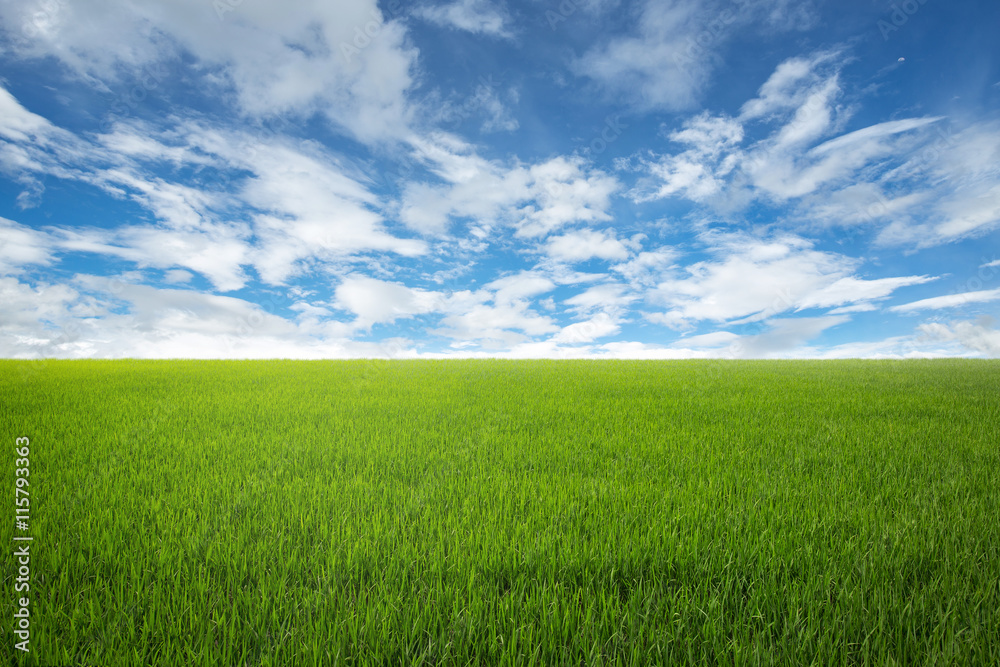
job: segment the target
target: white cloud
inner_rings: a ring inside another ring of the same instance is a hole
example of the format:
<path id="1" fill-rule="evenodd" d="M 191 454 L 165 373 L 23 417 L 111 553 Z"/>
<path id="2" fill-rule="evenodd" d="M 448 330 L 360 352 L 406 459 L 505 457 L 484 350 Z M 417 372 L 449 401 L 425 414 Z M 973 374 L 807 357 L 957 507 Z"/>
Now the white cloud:
<path id="1" fill-rule="evenodd" d="M 845 316 L 827 316 L 814 318 L 805 317 L 767 320 L 758 324 L 756 333 L 740 335 L 729 331 L 721 331 L 681 338 L 669 346 L 674 349 L 686 351 L 692 356 L 729 359 L 750 358 L 788 358 L 801 354 L 803 349 L 809 349 L 812 355 L 817 355 L 816 348 L 806 348 L 805 344 L 820 336 L 826 330 L 847 322 L 849 318 Z"/>
<path id="2" fill-rule="evenodd" d="M 52 230 L 59 248 L 64 251 L 94 253 L 113 256 L 133 262 L 141 268 L 149 267 L 167 269 L 180 266 L 200 273 L 210 280 L 216 288 L 225 291 L 240 289 L 248 280 L 241 265 L 249 261 L 250 251 L 244 228 L 218 225 L 204 231 L 171 229 L 148 226 L 132 226 L 113 229 L 85 228 Z"/>
<path id="3" fill-rule="evenodd" d="M 585 171 L 583 162 L 577 159 L 558 157 L 541 164 L 535 165 L 529 169 L 531 194 L 533 201 L 519 210 L 520 220 L 516 223 L 518 236 L 529 238 L 545 235 L 572 222 L 597 222 L 608 221 L 612 218 L 607 211 L 610 205 L 610 197 L 619 187 L 617 180 L 597 170 Z"/>
<path id="4" fill-rule="evenodd" d="M 477 342 L 484 347 L 496 350 L 510 347 L 526 342 L 529 338 L 558 332 L 559 328 L 550 317 L 540 315 L 531 308 L 532 302 L 535 298 L 552 290 L 556 286 L 550 279 L 536 272 L 526 271 L 497 279 L 485 285 L 483 290 L 475 292 L 463 291 L 450 294 L 446 305 L 447 314 L 441 319 L 441 327 L 431 332 L 453 339 L 455 349 L 461 349 L 466 343 Z"/>
<path id="5" fill-rule="evenodd" d="M 5 306 L 0 311 L 0 329 L 7 337 L 18 336 L 40 339 L 49 331 L 54 331 L 71 320 L 81 294 L 67 285 L 40 284 L 33 287 L 12 277 L 0 277 L 0 302 Z M 9 348 L 3 356 L 19 356 L 19 350 Z"/>
<path id="6" fill-rule="evenodd" d="M 705 16 L 696 2 L 661 1 L 649 0 L 640 13 L 636 35 L 612 38 L 607 44 L 590 50 L 576 62 L 575 68 L 578 74 L 592 79 L 611 94 L 624 96 L 642 109 L 661 109 L 676 110 L 690 107 L 695 103 L 706 84 L 711 70 L 708 60 L 702 53 L 693 53 L 689 37 L 700 32 Z"/>
<path id="7" fill-rule="evenodd" d="M 645 286 L 655 285 L 663 276 L 667 269 L 674 265 L 680 254 L 672 248 L 662 247 L 654 250 L 640 252 L 633 258 L 627 262 L 611 266 L 612 270 L 619 274 L 630 283 Z"/>
<path id="8" fill-rule="evenodd" d="M 771 328 L 761 333 L 749 336 L 744 336 L 730 344 L 729 350 L 735 356 L 749 358 L 781 357 L 819 336 L 826 330 L 849 321 L 849 317 L 842 315 L 812 318 L 802 317 L 791 319 L 773 319 L 764 323 Z"/>
<path id="9" fill-rule="evenodd" d="M 519 163 L 508 166 L 486 160 L 476 154 L 473 147 L 450 135 L 438 134 L 429 139 L 410 138 L 416 154 L 445 184 L 407 183 L 403 193 L 400 218 L 408 227 L 425 234 L 444 234 L 454 218 L 467 218 L 488 229 L 499 222 L 514 225 L 519 236 L 529 238 L 542 236 L 573 222 L 600 222 L 609 220 L 610 197 L 619 187 L 617 180 L 598 170 L 587 170 L 584 161 L 578 158 L 557 157 L 528 167 Z"/>
<path id="10" fill-rule="evenodd" d="M 53 259 L 52 251 L 54 243 L 49 235 L 0 216 L 0 275 L 6 275 L 20 273 L 29 265 L 47 265 L 52 263 Z"/>
<path id="11" fill-rule="evenodd" d="M 993 228 L 1000 222 L 1000 182 L 991 185 L 987 184 L 976 188 L 971 188 L 960 197 L 955 197 L 941 204 L 939 210 L 944 220 L 936 226 L 936 232 L 941 236 L 947 238 L 959 238 L 970 233 Z"/>
<path id="12" fill-rule="evenodd" d="M 834 50 L 817 53 L 810 57 L 797 57 L 786 60 L 780 64 L 759 90 L 757 97 L 746 102 L 741 109 L 741 119 L 752 119 L 772 116 L 779 113 L 801 108 L 816 90 L 816 85 L 821 76 L 817 73 L 842 57 L 842 52 Z"/>
<path id="13" fill-rule="evenodd" d="M 1000 225 L 1000 123 L 980 120 L 962 127 L 941 117 L 916 117 L 886 121 L 844 133 L 844 129 L 857 105 L 841 99 L 844 95 L 838 69 L 848 57 L 843 51 L 835 50 L 783 61 L 760 89 L 757 97 L 746 102 L 737 119 L 703 113 L 688 119 L 667 138 L 686 147 L 674 153 L 640 155 L 622 164 L 644 173 L 630 194 L 637 203 L 678 196 L 734 216 L 757 200 L 773 206 L 795 205 L 780 218 L 781 224 L 802 228 L 867 224 L 876 226 L 878 244 L 927 247 L 985 233 Z M 754 143 L 743 145 L 745 133 L 752 133 L 751 124 L 770 132 Z"/>
<path id="14" fill-rule="evenodd" d="M 724 179 L 737 165 L 738 145 L 743 141 L 744 133 L 743 127 L 737 120 L 724 116 L 712 116 L 706 112 L 685 121 L 681 130 L 675 131 L 668 135 L 669 140 L 690 147 L 679 153 L 640 160 L 640 168 L 647 170 L 648 176 L 642 180 L 633 197 L 636 201 L 646 201 L 680 195 L 695 201 L 703 201 L 717 194 L 724 184 Z"/>
<path id="15" fill-rule="evenodd" d="M 428 121 L 437 124 L 458 124 L 470 118 L 481 118 L 480 133 L 506 132 L 512 132 L 521 127 L 510 106 L 516 105 L 519 100 L 518 89 L 512 86 L 503 91 L 499 91 L 499 85 L 490 78 L 481 77 L 479 83 L 472 92 L 450 98 L 441 99 L 436 95 L 432 95 L 424 104 Z"/>
<path id="16" fill-rule="evenodd" d="M 31 359 L 46 358 L 292 358 L 317 359 L 367 357 L 405 357 L 418 355 L 409 340 L 398 338 L 372 343 L 348 340 L 352 327 L 328 318 L 328 310 L 299 301 L 291 294 L 274 297 L 272 302 L 300 312 L 298 323 L 272 313 L 260 305 L 240 299 L 200 293 L 192 290 L 158 289 L 121 280 L 85 275 L 74 278 L 74 286 L 41 284 L 33 287 L 11 278 L 0 278 L 0 301 L 6 305 L 0 313 L 0 357 Z M 39 368 L 36 364 L 27 364 L 20 369 L 28 377 Z"/>
<path id="17" fill-rule="evenodd" d="M 737 334 L 726 331 L 719 331 L 711 333 L 687 337 L 683 337 L 671 345 L 671 347 L 678 348 L 691 348 L 689 349 L 704 348 L 713 349 L 732 346 L 742 337 Z"/>
<path id="18" fill-rule="evenodd" d="M 631 303 L 637 300 L 638 296 L 630 292 L 627 286 L 616 283 L 605 283 L 595 285 L 567 299 L 563 302 L 569 309 L 579 317 L 589 317 L 595 313 L 604 313 L 616 318 L 622 317 Z"/>
<path id="19" fill-rule="evenodd" d="M 34 288 L 11 279 L 3 279 L 0 289 L 6 312 L 0 327 L 6 335 L 0 339 L 0 355 L 28 357 L 147 357 L 151 356 L 208 357 L 239 356 L 240 343 L 260 335 L 288 345 L 295 328 L 279 317 L 267 314 L 258 306 L 242 300 L 184 290 L 163 290 L 90 276 L 77 276 L 75 289 L 67 285 L 40 285 Z"/>
<path id="20" fill-rule="evenodd" d="M 493 299 L 498 305 L 502 304 L 507 305 L 544 294 L 555 288 L 555 283 L 547 277 L 539 273 L 531 271 L 522 271 L 522 272 L 499 278 L 485 285 L 486 289 L 494 291 Z"/>
<path id="21" fill-rule="evenodd" d="M 870 312 L 878 310 L 878 306 L 872 303 L 866 303 L 868 302 L 839 307 L 830 310 L 828 314 L 832 315 L 847 314 L 863 312 Z"/>
<path id="22" fill-rule="evenodd" d="M 408 287 L 402 284 L 388 282 L 361 276 L 347 276 L 335 290 L 335 305 L 339 308 L 352 312 L 355 316 L 354 326 L 361 329 L 370 329 L 373 324 L 393 322 L 398 319 L 411 317 L 441 310 L 444 304 L 443 295 L 436 292 Z"/>
<path id="23" fill-rule="evenodd" d="M 659 182 L 659 187 L 653 192 L 636 196 L 638 202 L 664 198 L 679 194 L 694 201 L 702 201 L 716 194 L 721 190 L 723 183 L 715 174 L 711 167 L 696 159 L 691 159 L 691 153 L 665 157 L 656 163 L 647 163 L 649 173 L 654 181 Z"/>
<path id="24" fill-rule="evenodd" d="M 97 87 L 132 75 L 183 55 L 194 59 L 205 74 L 200 83 L 219 87 L 222 94 L 232 92 L 242 112 L 259 117 L 320 112 L 363 142 L 405 136 L 411 117 L 406 95 L 412 83 L 417 52 L 407 45 L 405 29 L 397 20 L 385 20 L 375 0 L 303 0 L 290 4 L 204 2 L 200 0 L 173 0 L 167 3 L 107 0 L 83 0 L 71 3 L 30 0 L 0 5 L 0 19 L 6 26 L 31 26 L 27 32 L 15 33 L 10 48 L 22 57 L 56 59 Z M 168 85 L 164 76 L 152 76 L 151 90 Z"/>
<path id="25" fill-rule="evenodd" d="M 491 306 L 481 302 L 465 303 L 462 309 L 455 309 L 453 313 L 442 319 L 440 328 L 431 332 L 461 341 L 476 341 L 486 349 L 498 349 L 507 348 L 525 341 L 529 337 L 539 336 L 556 332 L 560 329 L 549 317 L 539 315 L 528 307 L 527 302 L 519 301 L 511 303 L 499 303 Z"/>
<path id="26" fill-rule="evenodd" d="M 929 323 L 920 325 L 918 329 L 925 337 L 932 341 L 955 341 L 966 349 L 992 357 L 1000 357 L 1000 330 L 993 328 L 993 321 L 989 318 L 981 318 L 978 322 L 966 321 L 959 321 L 948 324 L 938 323 Z"/>
<path id="27" fill-rule="evenodd" d="M 825 185 L 846 180 L 875 158 L 894 154 L 906 150 L 890 140 L 896 135 L 913 131 L 936 122 L 941 118 L 915 118 L 883 123 L 840 136 L 813 148 L 803 154 L 797 155 L 778 141 L 758 149 L 749 155 L 745 168 L 758 188 L 780 200 L 800 197 L 810 194 Z"/>
<path id="28" fill-rule="evenodd" d="M 507 19 L 504 13 L 494 4 L 486 0 L 457 0 L 443 5 L 421 7 L 414 11 L 416 15 L 438 25 L 466 31 L 476 34 L 483 34 L 503 38 L 511 38 L 512 34 L 507 26 Z"/>
<path id="29" fill-rule="evenodd" d="M 837 189 L 824 189 L 803 198 L 795 214 L 798 218 L 812 221 L 822 226 L 850 226 L 864 224 L 872 225 L 900 220 L 912 215 L 915 210 L 925 205 L 932 197 L 930 192 L 915 192 L 894 196 L 887 193 L 878 183 L 856 183 Z"/>
<path id="30" fill-rule="evenodd" d="M 0 135 L 9 140 L 17 142 L 25 142 L 43 140 L 56 129 L 48 120 L 25 109 L 8 90 L 0 86 Z"/>
<path id="31" fill-rule="evenodd" d="M 362 184 L 344 174 L 333 161 L 279 145 L 260 145 L 252 166 L 256 175 L 246 182 L 241 194 L 246 202 L 262 212 L 255 219 L 256 234 L 264 240 L 255 255 L 255 264 L 264 279 L 272 283 L 281 283 L 296 272 L 296 262 L 312 257 L 333 261 L 357 253 L 372 250 L 412 257 L 427 252 L 424 241 L 398 238 L 385 231 L 382 215 L 377 210 L 379 202 Z"/>
<path id="32" fill-rule="evenodd" d="M 179 269 L 172 269 L 165 272 L 164 277 L 165 282 L 173 284 L 181 284 L 190 282 L 194 276 L 190 272 Z"/>
<path id="33" fill-rule="evenodd" d="M 909 155 L 908 159 L 888 175 L 910 188 L 922 197 L 922 206 L 910 208 L 905 216 L 899 216 L 883 229 L 877 240 L 882 246 L 903 244 L 927 247 L 989 232 L 1000 224 L 1000 123 L 982 121 L 958 128 L 954 123 L 937 127 L 937 135 Z"/>
<path id="34" fill-rule="evenodd" d="M 565 327 L 552 338 L 552 342 L 570 344 L 589 343 L 599 339 L 619 333 L 620 328 L 617 322 L 606 313 L 600 313 L 588 320 L 572 324 Z"/>
<path id="35" fill-rule="evenodd" d="M 582 229 L 569 232 L 560 236 L 549 237 L 546 247 L 546 251 L 550 257 L 557 260 L 571 262 L 580 262 L 596 258 L 604 260 L 626 260 L 629 255 L 629 249 L 610 231 L 598 231 L 587 229 Z"/>
<path id="36" fill-rule="evenodd" d="M 499 284 L 499 289 L 512 288 L 510 296 L 488 306 L 494 294 L 488 290 L 437 295 L 395 284 L 352 277 L 358 290 L 344 299 L 362 311 L 357 317 L 386 322 L 440 309 L 447 314 L 442 332 L 454 338 L 451 350 L 443 353 L 420 352 L 405 337 L 370 343 L 348 340 L 356 325 L 336 321 L 328 308 L 304 301 L 290 293 L 273 301 L 299 314 L 290 320 L 244 300 L 186 290 L 162 289 L 96 276 L 76 276 L 73 285 L 27 285 L 14 278 L 0 278 L 0 356 L 19 358 L 62 357 L 213 358 L 481 357 L 536 358 L 834 358 L 857 357 L 891 358 L 1000 355 L 1000 333 L 987 321 L 921 325 L 916 336 L 900 336 L 880 341 L 821 347 L 807 345 L 825 331 L 846 321 L 845 317 L 771 319 L 758 324 L 759 333 L 742 336 L 723 331 L 682 339 L 668 346 L 626 340 L 594 346 L 592 341 L 620 333 L 616 316 L 601 312 L 562 328 L 530 311 L 521 295 L 536 295 L 544 288 L 529 276 Z M 378 305 L 363 301 L 365 297 L 386 299 Z M 25 365 L 21 371 L 29 375 L 35 366 Z M 547 340 L 530 340 L 547 334 Z"/>
<path id="37" fill-rule="evenodd" d="M 139 267 L 184 268 L 206 275 L 219 290 L 236 290 L 246 284 L 245 266 L 252 265 L 265 283 L 282 284 L 313 262 L 335 263 L 372 250 L 413 257 L 427 252 L 424 241 L 396 237 L 385 229 L 381 201 L 363 184 L 364 176 L 318 145 L 306 141 L 294 146 L 285 139 L 180 122 L 173 127 L 157 128 L 135 122 L 116 124 L 111 132 L 89 143 L 60 129 L 34 121 L 31 127 L 41 127 L 52 146 L 64 146 L 59 152 L 43 152 L 34 136 L 24 147 L 35 156 L 14 166 L 0 154 L 0 163 L 95 185 L 115 197 L 130 199 L 154 214 L 159 224 L 93 229 L 54 227 L 51 233 L 62 250 L 108 254 L 138 263 Z M 187 184 L 173 181 L 154 173 L 175 173 L 159 169 L 164 163 L 191 168 L 211 167 L 225 174 L 216 182 Z M 14 101 L 18 116 L 31 115 Z M 231 222 L 232 217 L 250 222 Z"/>
<path id="38" fill-rule="evenodd" d="M 691 146 L 696 153 L 703 155 L 714 155 L 737 146 L 744 140 L 744 127 L 739 121 L 726 116 L 713 116 L 706 112 L 696 116 L 685 121 L 682 129 L 671 133 L 669 137 L 671 141 Z"/>
<path id="39" fill-rule="evenodd" d="M 884 298 L 900 287 L 925 282 L 928 277 L 914 276 L 865 281 L 851 275 L 860 262 L 842 255 L 814 250 L 809 242 L 797 237 L 787 236 L 768 241 L 739 235 L 709 237 L 716 259 L 699 262 L 685 268 L 685 275 L 676 270 L 671 278 L 660 283 L 647 297 L 652 303 L 667 305 L 667 312 L 646 314 L 649 320 L 673 327 L 684 328 L 698 321 L 758 321 L 783 312 L 808 308 L 843 306 Z"/>
<path id="40" fill-rule="evenodd" d="M 594 349 L 592 356 L 602 358 L 630 359 L 643 360 L 656 360 L 710 358 L 714 356 L 712 352 L 707 350 L 696 350 L 684 348 L 680 349 L 635 341 L 623 341 L 604 344 Z"/>
<path id="41" fill-rule="evenodd" d="M 75 164 L 87 157 L 87 144 L 71 133 L 54 125 L 44 118 L 26 109 L 0 84 L 0 135 L 4 140 L 0 142 L 0 170 L 28 186 L 28 191 L 22 193 L 19 202 L 23 208 L 36 204 L 36 199 L 43 187 L 36 177 L 41 172 L 61 178 L 85 178 L 87 173 L 74 169 Z"/>
<path id="42" fill-rule="evenodd" d="M 926 276 L 914 276 L 867 280 L 860 279 L 852 276 L 840 279 L 800 299 L 797 310 L 838 306 L 847 303 L 860 302 L 849 311 L 842 310 L 839 312 L 861 312 L 868 309 L 871 301 L 884 299 L 900 288 L 929 282 L 936 279 Z"/>
<path id="43" fill-rule="evenodd" d="M 574 63 L 575 72 L 591 79 L 616 100 L 632 103 L 640 110 L 678 110 L 694 106 L 708 85 L 713 70 L 721 62 L 723 50 L 732 35 L 757 30 L 768 32 L 803 29 L 812 25 L 815 19 L 812 3 L 788 0 L 762 0 L 754 2 L 714 2 L 710 0 L 646 0 L 638 11 L 636 28 L 630 35 L 616 35 L 603 44 L 590 49 Z"/>
<path id="44" fill-rule="evenodd" d="M 958 307 L 975 303 L 983 303 L 1000 300 L 1000 289 L 993 289 L 947 295 L 929 298 L 913 302 L 894 306 L 889 309 L 894 312 L 908 313 L 923 310 L 934 310 Z"/>

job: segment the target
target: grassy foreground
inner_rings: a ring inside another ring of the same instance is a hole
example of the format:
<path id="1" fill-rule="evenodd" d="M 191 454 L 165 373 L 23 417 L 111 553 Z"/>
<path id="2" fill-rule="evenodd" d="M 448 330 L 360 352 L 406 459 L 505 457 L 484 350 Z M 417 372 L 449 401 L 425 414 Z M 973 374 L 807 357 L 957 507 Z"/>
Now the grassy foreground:
<path id="1" fill-rule="evenodd" d="M 15 607 L 12 519 L 3 523 L 2 664 L 187 665 L 493 665 L 815 664 L 1000 665 L 1000 363 L 987 361 L 887 362 L 378 362 L 29 362 L 0 361 L 0 425 L 5 441 L 6 510 L 14 517 L 14 439 L 31 437 L 31 653 L 16 652 L 10 627 Z"/>

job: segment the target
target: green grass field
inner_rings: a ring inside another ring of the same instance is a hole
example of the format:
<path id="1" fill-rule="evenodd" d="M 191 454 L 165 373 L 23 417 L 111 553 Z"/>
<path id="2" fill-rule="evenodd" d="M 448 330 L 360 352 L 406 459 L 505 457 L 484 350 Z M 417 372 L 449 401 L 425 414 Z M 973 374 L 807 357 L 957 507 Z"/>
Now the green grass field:
<path id="1" fill-rule="evenodd" d="M 14 552 L 15 437 L 30 437 L 31 653 L 14 650 L 15 559 L 3 559 L 4 665 L 507 665 L 804 664 L 998 665 L 1000 652 L 1000 362 L 951 360 L 898 362 L 656 362 L 450 361 L 0 362 L 0 423 L 6 442 L 4 550 Z"/>

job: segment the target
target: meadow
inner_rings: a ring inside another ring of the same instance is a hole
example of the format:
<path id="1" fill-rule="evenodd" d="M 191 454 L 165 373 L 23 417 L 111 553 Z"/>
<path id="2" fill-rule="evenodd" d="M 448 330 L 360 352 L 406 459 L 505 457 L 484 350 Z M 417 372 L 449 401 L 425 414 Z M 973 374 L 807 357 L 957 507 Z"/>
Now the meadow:
<path id="1" fill-rule="evenodd" d="M 994 361 L 328 361 L 6 361 L 0 361 L 0 423 L 8 454 L 3 462 L 8 512 L 14 517 L 15 437 L 30 437 L 31 652 L 14 651 L 14 521 L 4 522 L 2 663 L 23 665 L 891 665 L 999 665 L 1000 653 L 1000 362 Z"/>

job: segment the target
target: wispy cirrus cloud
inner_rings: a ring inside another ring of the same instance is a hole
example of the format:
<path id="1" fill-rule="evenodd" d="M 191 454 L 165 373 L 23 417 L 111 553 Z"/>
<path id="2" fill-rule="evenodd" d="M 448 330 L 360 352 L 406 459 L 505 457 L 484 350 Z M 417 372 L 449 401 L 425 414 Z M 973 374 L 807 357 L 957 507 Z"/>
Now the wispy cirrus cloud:
<path id="1" fill-rule="evenodd" d="M 891 312 L 910 313 L 923 310 L 935 310 L 960 307 L 971 304 L 985 303 L 1000 300 L 1000 289 L 992 289 L 946 295 L 924 299 L 891 307 Z"/>
<path id="2" fill-rule="evenodd" d="M 456 0 L 445 4 L 422 6 L 413 11 L 415 15 L 441 26 L 494 37 L 508 39 L 513 37 L 505 10 L 499 5 L 482 0 Z"/>
<path id="3" fill-rule="evenodd" d="M 981 121 L 959 128 L 943 116 L 922 116 L 890 120 L 844 132 L 857 106 L 845 100 L 840 71 L 848 57 L 841 49 L 790 59 L 779 65 L 754 98 L 744 103 L 738 117 L 703 112 L 684 121 L 681 128 L 666 135 L 671 142 L 685 148 L 672 153 L 639 155 L 630 164 L 643 175 L 630 195 L 638 202 L 679 198 L 730 214 L 757 203 L 777 208 L 792 206 L 781 215 L 788 222 L 817 228 L 862 226 L 873 227 L 879 245 L 932 246 L 991 231 L 1000 224 L 1000 172 L 996 167 L 1000 153 L 1000 128 L 993 121 Z"/>
<path id="4" fill-rule="evenodd" d="M 649 293 L 647 299 L 652 305 L 667 306 L 665 311 L 647 313 L 648 320 L 682 330 L 702 321 L 742 323 L 764 320 L 783 313 L 818 308 L 830 308 L 873 303 L 884 299 L 900 288 L 929 282 L 932 278 L 925 276 L 907 276 L 868 280 L 853 275 L 861 263 L 857 260 L 840 254 L 816 250 L 810 242 L 800 237 L 786 236 L 770 239 L 756 239 L 740 234 L 705 237 L 715 257 L 673 271 Z"/>
<path id="5" fill-rule="evenodd" d="M 279 285 L 303 270 L 310 261 L 336 262 L 369 252 L 386 252 L 413 257 L 428 251 L 424 241 L 397 237 L 386 230 L 383 203 L 369 189 L 362 173 L 352 173 L 337 156 L 314 145 L 295 146 L 279 137 L 261 138 L 248 133 L 188 122 L 159 130 L 141 122 L 117 123 L 110 132 L 88 141 L 39 119 L 14 101 L 8 125 L 31 129 L 31 135 L 8 129 L 0 156 L 0 164 L 6 171 L 81 181 L 138 204 L 153 214 L 157 224 L 130 224 L 116 227 L 53 226 L 50 232 L 63 250 L 101 254 L 135 262 L 138 267 L 183 268 L 199 272 L 224 291 L 242 288 L 248 280 L 245 267 L 252 267 L 265 282 Z M 209 170 L 216 175 L 207 180 L 180 176 L 184 169 Z"/>

